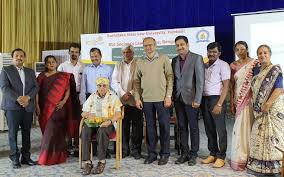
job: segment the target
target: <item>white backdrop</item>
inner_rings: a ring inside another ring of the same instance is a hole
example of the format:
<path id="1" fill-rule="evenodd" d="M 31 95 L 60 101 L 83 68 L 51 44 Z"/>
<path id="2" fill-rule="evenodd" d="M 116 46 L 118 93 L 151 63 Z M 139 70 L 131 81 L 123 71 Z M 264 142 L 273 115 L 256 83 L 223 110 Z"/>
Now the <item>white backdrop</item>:
<path id="1" fill-rule="evenodd" d="M 214 26 L 208 26 L 204 27 L 184 28 L 143 31 L 121 32 L 109 33 L 87 34 L 81 34 L 81 44 L 82 48 L 81 53 L 81 58 L 84 63 L 90 63 L 89 54 L 90 49 L 94 47 L 99 48 L 102 52 L 102 60 L 106 63 L 113 63 L 113 61 L 119 61 L 121 56 L 121 48 L 127 44 L 132 44 L 135 48 L 135 53 L 136 57 L 140 57 L 144 54 L 142 42 L 144 37 L 152 37 L 156 39 L 158 47 L 157 49 L 158 51 L 169 55 L 170 58 L 172 58 L 176 55 L 174 39 L 179 35 L 183 35 L 188 37 L 190 45 L 190 50 L 206 57 L 206 46 L 211 42 L 215 41 Z"/>
<path id="2" fill-rule="evenodd" d="M 283 71 L 284 67 L 284 42 L 283 38 L 284 26 L 284 10 L 274 10 L 270 11 L 265 11 L 248 13 L 240 14 L 234 14 L 235 29 L 234 27 L 235 33 L 235 42 L 242 40 L 247 42 L 249 47 L 250 56 L 253 58 L 257 58 L 256 49 L 257 51 L 258 46 L 262 44 L 266 44 L 270 46 L 272 50 L 272 55 L 271 59 L 273 64 L 280 64 Z"/>

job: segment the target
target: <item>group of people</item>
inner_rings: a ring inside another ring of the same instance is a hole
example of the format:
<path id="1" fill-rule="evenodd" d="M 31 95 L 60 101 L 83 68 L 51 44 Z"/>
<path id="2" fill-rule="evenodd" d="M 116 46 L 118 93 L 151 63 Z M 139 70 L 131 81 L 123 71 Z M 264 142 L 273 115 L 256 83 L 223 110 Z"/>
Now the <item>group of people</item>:
<path id="1" fill-rule="evenodd" d="M 232 148 L 229 160 L 231 167 L 235 170 L 243 170 L 247 168 L 249 173 L 257 175 L 276 175 L 280 173 L 282 154 L 274 148 L 275 142 L 280 145 L 284 145 L 284 141 L 282 127 L 284 119 L 283 103 L 283 79 L 280 65 L 271 65 L 271 48 L 266 45 L 261 45 L 257 50 L 258 59 L 249 58 L 247 44 L 243 41 L 236 42 L 234 49 L 238 59 L 229 66 L 226 62 L 220 59 L 221 51 L 221 45 L 217 42 L 210 43 L 207 47 L 208 62 L 204 63 L 202 56 L 189 50 L 189 42 L 187 36 L 179 36 L 174 39 L 178 55 L 171 62 L 168 56 L 156 51 L 157 45 L 156 40 L 151 37 L 143 38 L 143 45 L 145 53 L 144 58 L 138 59 L 134 58 L 134 47 L 130 44 L 122 48 L 122 61 L 117 63 L 113 71 L 109 66 L 101 63 L 102 54 L 99 48 L 93 48 L 89 51 L 92 64 L 85 67 L 79 60 L 81 47 L 77 44 L 72 44 L 69 48 L 70 60 L 58 65 L 55 56 L 46 56 L 45 61 L 45 70 L 36 79 L 34 71 L 23 66 L 25 58 L 25 52 L 21 49 L 15 49 L 12 54 L 14 64 L 2 69 L 0 80 L 0 84 L 3 94 L 2 108 L 5 112 L 9 129 L 10 158 L 12 162 L 13 168 L 19 168 L 22 164 L 37 165 L 30 157 L 30 131 L 34 109 L 38 117 L 43 136 L 38 164 L 42 165 L 50 165 L 65 162 L 67 158 L 67 147 L 71 144 L 78 147 L 78 139 L 82 138 L 82 159 L 84 163 L 82 171 L 83 175 L 103 173 L 106 162 L 106 158 L 110 135 L 115 131 L 116 122 L 119 118 L 123 118 L 122 125 L 122 158 L 132 155 L 136 160 L 141 158 L 141 148 L 143 136 L 143 113 L 146 121 L 147 156 L 143 164 L 150 164 L 157 160 L 159 165 L 167 165 L 170 154 L 170 109 L 174 104 L 180 136 L 181 154 L 174 164 L 182 164 L 187 162 L 189 166 L 195 165 L 198 154 L 200 141 L 198 121 L 199 109 L 201 109 L 210 153 L 206 159 L 202 159 L 200 163 L 207 164 L 213 163 L 213 167 L 219 168 L 225 165 L 227 145 L 226 116 L 226 97 L 229 90 L 231 111 L 235 116 L 235 122 L 232 134 Z M 98 164 L 94 168 L 90 157 L 90 145 L 94 133 L 96 134 Z M 20 125 L 23 139 L 21 153 L 21 163 L 19 161 L 20 153 L 17 146 L 17 133 Z M 159 125 L 160 148 L 159 159 L 156 149 L 158 139 L 156 123 L 158 119 Z M 78 128 L 81 117 L 85 120 L 80 134 Z M 121 116 L 121 106 L 124 106 L 124 117 Z"/>
<path id="2" fill-rule="evenodd" d="M 235 115 L 235 122 L 232 134 L 232 146 L 230 163 L 232 168 L 235 170 L 244 170 L 246 167 L 248 172 L 257 176 L 276 176 L 280 174 L 282 163 L 282 153 L 275 148 L 275 145 L 284 146 L 284 132 L 282 129 L 284 119 L 283 108 L 284 103 L 283 92 L 283 78 L 281 69 L 279 65 L 273 65 L 271 62 L 271 57 L 272 53 L 271 48 L 267 45 L 260 45 L 256 51 L 258 59 L 253 59 L 249 57 L 247 42 L 239 41 L 234 45 L 234 49 L 237 56 L 239 59 L 231 64 L 231 91 L 230 102 L 231 110 Z"/>

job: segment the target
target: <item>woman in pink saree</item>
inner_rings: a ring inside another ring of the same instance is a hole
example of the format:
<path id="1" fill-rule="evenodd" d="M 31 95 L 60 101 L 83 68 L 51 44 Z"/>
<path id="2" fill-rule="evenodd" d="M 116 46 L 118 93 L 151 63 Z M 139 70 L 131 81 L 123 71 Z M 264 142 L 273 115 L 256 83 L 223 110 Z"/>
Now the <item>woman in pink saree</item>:
<path id="1" fill-rule="evenodd" d="M 257 62 L 255 59 L 251 59 L 248 54 L 248 48 L 247 43 L 243 41 L 240 41 L 235 44 L 234 49 L 237 56 L 238 60 L 234 62 L 230 65 L 232 74 L 231 75 L 231 111 L 235 116 L 235 121 L 232 134 L 231 158 L 230 161 L 231 168 L 235 170 L 245 170 L 249 153 L 249 146 L 250 134 L 252 125 L 253 115 L 251 101 L 252 94 L 251 90 L 252 70 Z"/>

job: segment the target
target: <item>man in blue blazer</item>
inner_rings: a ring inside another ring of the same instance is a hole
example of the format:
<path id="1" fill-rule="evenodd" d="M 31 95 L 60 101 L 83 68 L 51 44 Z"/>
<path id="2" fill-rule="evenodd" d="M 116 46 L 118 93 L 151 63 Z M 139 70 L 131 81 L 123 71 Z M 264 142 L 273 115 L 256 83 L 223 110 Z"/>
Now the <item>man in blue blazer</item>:
<path id="1" fill-rule="evenodd" d="M 203 60 L 201 55 L 196 54 L 189 51 L 189 45 L 188 40 L 186 36 L 177 36 L 175 40 L 176 49 L 179 55 L 172 59 L 172 66 L 174 74 L 174 84 L 173 93 L 174 103 L 178 121 L 178 125 L 180 134 L 181 146 L 181 156 L 174 162 L 177 164 L 181 164 L 187 161 L 189 166 L 195 165 L 196 163 L 197 153 L 199 149 L 199 130 L 198 123 L 199 107 L 201 102 L 204 84 L 205 79 L 204 76 L 204 65 Z M 191 149 L 189 149 L 188 141 L 189 137 L 188 125 L 190 129 Z"/>
<path id="2" fill-rule="evenodd" d="M 36 80 L 35 72 L 31 69 L 23 67 L 26 55 L 22 49 L 18 48 L 12 51 L 13 65 L 3 67 L 0 76 L 0 86 L 2 90 L 3 94 L 1 109 L 3 109 L 7 118 L 9 139 L 10 151 L 10 159 L 12 160 L 12 164 L 13 168 L 20 168 L 21 166 L 19 161 L 20 153 L 17 146 L 17 137 L 19 126 L 21 127 L 22 137 L 21 160 L 21 164 L 34 165 L 37 163 L 30 159 L 30 134 L 31 126 L 33 118 L 33 114 L 35 107 L 35 97 L 38 91 L 38 86 Z"/>

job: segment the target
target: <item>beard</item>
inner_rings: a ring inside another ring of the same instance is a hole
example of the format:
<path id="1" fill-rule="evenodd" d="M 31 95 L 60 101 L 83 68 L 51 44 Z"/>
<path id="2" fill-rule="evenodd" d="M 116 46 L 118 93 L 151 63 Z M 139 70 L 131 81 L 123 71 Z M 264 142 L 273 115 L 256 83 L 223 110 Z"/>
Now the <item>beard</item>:
<path id="1" fill-rule="evenodd" d="M 79 58 L 77 56 L 73 55 L 71 57 L 72 60 L 77 60 Z"/>
<path id="2" fill-rule="evenodd" d="M 16 60 L 15 60 L 14 64 L 17 66 L 22 66 L 23 64 L 23 60 L 18 59 Z"/>

